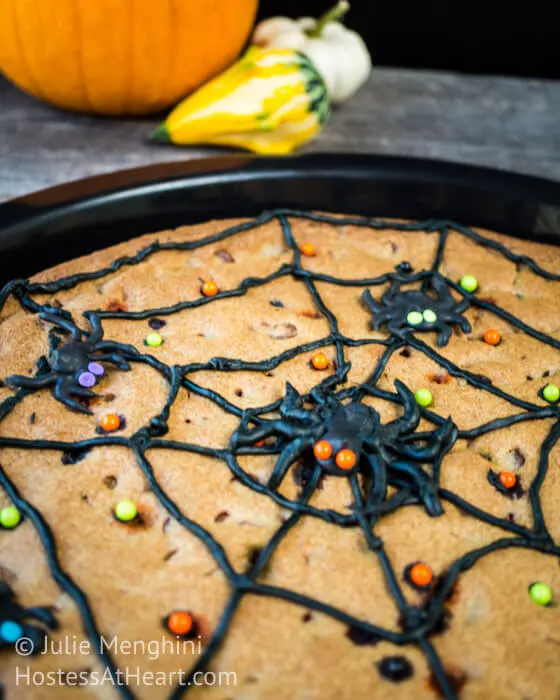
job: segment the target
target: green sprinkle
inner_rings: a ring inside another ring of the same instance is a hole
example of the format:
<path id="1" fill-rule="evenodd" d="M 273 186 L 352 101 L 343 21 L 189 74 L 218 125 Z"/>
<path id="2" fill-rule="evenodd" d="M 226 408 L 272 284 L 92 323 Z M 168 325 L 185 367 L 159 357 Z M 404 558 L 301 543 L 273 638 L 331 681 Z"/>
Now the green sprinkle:
<path id="1" fill-rule="evenodd" d="M 542 391 L 542 395 L 545 400 L 551 403 L 556 403 L 560 398 L 560 387 L 554 384 L 547 384 Z"/>
<path id="2" fill-rule="evenodd" d="M 435 312 L 431 309 L 427 309 L 422 313 L 424 321 L 428 322 L 429 323 L 433 323 L 437 320 L 437 316 Z"/>
<path id="3" fill-rule="evenodd" d="M 423 318 L 422 313 L 421 313 L 417 311 L 412 311 L 407 314 L 407 319 L 408 324 L 413 325 L 418 325 L 423 322 Z"/>
<path id="4" fill-rule="evenodd" d="M 425 407 L 429 406 L 432 402 L 433 398 L 432 394 L 430 390 L 425 388 L 420 388 L 415 393 L 415 399 L 417 403 L 421 406 Z"/>
<path id="5" fill-rule="evenodd" d="M 145 345 L 152 347 L 160 347 L 163 343 L 163 338 L 159 333 L 155 332 L 149 334 L 145 339 Z"/>
<path id="6" fill-rule="evenodd" d="M 0 512 L 0 525 L 5 528 L 10 529 L 14 528 L 20 523 L 21 519 L 21 514 L 18 509 L 14 506 L 9 506 L 1 509 Z"/>
<path id="7" fill-rule="evenodd" d="M 118 503 L 115 508 L 114 512 L 117 519 L 124 522 L 128 522 L 134 520 L 138 513 L 137 506 L 133 501 L 129 500 L 123 500 Z"/>
<path id="8" fill-rule="evenodd" d="M 472 293 L 477 290 L 478 286 L 478 281 L 476 277 L 472 275 L 468 274 L 463 276 L 460 280 L 459 284 L 466 292 Z"/>
<path id="9" fill-rule="evenodd" d="M 530 586 L 529 591 L 530 596 L 533 601 L 537 604 L 541 606 L 545 606 L 549 605 L 552 600 L 552 592 L 551 588 L 547 584 L 540 582 L 535 582 Z"/>

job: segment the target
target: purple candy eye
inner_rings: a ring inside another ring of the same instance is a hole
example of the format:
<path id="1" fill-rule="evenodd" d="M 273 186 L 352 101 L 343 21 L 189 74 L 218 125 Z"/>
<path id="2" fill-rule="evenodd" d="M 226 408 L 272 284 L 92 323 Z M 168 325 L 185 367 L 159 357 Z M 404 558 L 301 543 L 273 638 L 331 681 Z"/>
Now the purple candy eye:
<path id="1" fill-rule="evenodd" d="M 100 363 L 96 362 L 91 362 L 88 364 L 88 368 L 89 372 L 97 376 L 102 376 L 104 373 L 104 368 Z"/>
<path id="2" fill-rule="evenodd" d="M 89 372 L 82 372 L 78 377 L 78 384 L 83 387 L 88 388 L 93 387 L 96 383 L 96 378 L 93 373 Z"/>

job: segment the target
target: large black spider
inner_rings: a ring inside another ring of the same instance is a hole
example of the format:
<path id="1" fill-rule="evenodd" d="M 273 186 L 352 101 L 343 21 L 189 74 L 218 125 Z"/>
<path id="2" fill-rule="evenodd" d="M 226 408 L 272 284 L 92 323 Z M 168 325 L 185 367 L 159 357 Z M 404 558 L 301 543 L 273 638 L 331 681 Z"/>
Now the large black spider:
<path id="1" fill-rule="evenodd" d="M 456 302 L 442 276 L 437 273 L 432 273 L 426 279 L 425 289 L 402 291 L 401 287 L 404 282 L 400 279 L 394 279 L 389 288 L 382 296 L 379 302 L 375 300 L 369 290 L 363 291 L 362 300 L 373 315 L 372 328 L 377 331 L 385 322 L 390 333 L 402 339 L 408 334 L 414 331 L 437 331 L 439 335 L 437 341 L 438 346 L 446 346 L 452 334 L 451 324 L 458 324 L 465 333 L 471 332 L 471 324 L 462 314 L 470 304 L 467 299 Z"/>
<path id="2" fill-rule="evenodd" d="M 414 435 L 420 420 L 420 411 L 412 393 L 402 382 L 396 380 L 395 385 L 404 408 L 404 415 L 386 424 L 381 424 L 378 412 L 372 407 L 357 401 L 344 404 L 331 389 L 340 379 L 333 376 L 316 386 L 310 393 L 310 407 L 306 409 L 303 397 L 288 382 L 285 396 L 279 408 L 280 419 L 265 419 L 252 410 L 246 413 L 231 440 L 231 449 L 252 445 L 271 436 L 276 438 L 274 445 L 279 451 L 279 456 L 268 482 L 268 488 L 273 489 L 278 487 L 291 465 L 300 458 L 319 464 L 327 474 L 346 476 L 359 472 L 364 476 L 365 508 L 380 511 L 380 504 L 386 499 L 389 486 L 407 490 L 412 501 L 422 502 L 430 515 L 437 516 L 443 513 L 436 480 L 421 467 L 422 463 L 434 461 L 452 445 L 456 437 L 456 429 L 450 418 L 437 428 L 415 440 Z M 338 468 L 336 457 L 343 450 L 351 450 L 356 457 L 355 467 L 349 469 Z M 333 447 L 329 459 L 318 459 L 313 451 L 318 441 L 325 441 Z"/>
<path id="3" fill-rule="evenodd" d="M 88 333 L 80 329 L 69 319 L 51 310 L 40 314 L 39 318 L 52 324 L 56 327 L 49 332 L 49 358 L 41 357 L 38 363 L 38 371 L 35 377 L 12 375 L 6 379 L 6 383 L 13 387 L 34 390 L 52 386 L 53 396 L 72 410 L 88 414 L 93 412 L 71 396 L 86 398 L 98 396 L 90 388 L 104 372 L 101 362 L 109 362 L 123 370 L 130 370 L 130 365 L 122 354 L 137 355 L 138 351 L 133 346 L 116 342 L 103 340 L 103 331 L 99 317 L 94 312 L 87 312 L 83 314 L 89 323 L 92 330 Z M 63 344 L 59 332 L 70 334 L 69 341 Z"/>
<path id="4" fill-rule="evenodd" d="M 58 628 L 58 624 L 51 610 L 47 607 L 41 607 L 25 608 L 18 603 L 12 589 L 5 583 L 0 581 L 0 649 L 12 647 L 24 637 L 29 647 L 19 650 L 26 655 L 38 653 L 43 647 L 46 634 L 45 628 L 54 630 Z M 41 626 L 32 625 L 29 620 L 40 622 Z"/>

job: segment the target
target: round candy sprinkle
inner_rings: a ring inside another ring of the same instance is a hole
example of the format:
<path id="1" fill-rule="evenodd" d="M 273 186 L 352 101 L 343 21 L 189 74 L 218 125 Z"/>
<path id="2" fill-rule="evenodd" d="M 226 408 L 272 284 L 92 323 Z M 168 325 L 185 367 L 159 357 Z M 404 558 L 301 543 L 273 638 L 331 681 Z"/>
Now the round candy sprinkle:
<path id="1" fill-rule="evenodd" d="M 129 500 L 124 500 L 117 503 L 114 511 L 115 517 L 119 520 L 123 522 L 129 522 L 135 519 L 138 513 L 137 506 L 133 501 Z"/>
<path id="2" fill-rule="evenodd" d="M 14 506 L 8 506 L 0 509 L 0 525 L 7 529 L 11 529 L 16 527 L 20 523 L 21 519 L 21 514 L 19 510 Z"/>
<path id="3" fill-rule="evenodd" d="M 433 323 L 437 320 L 437 316 L 435 312 L 431 309 L 427 309 L 423 312 L 422 317 L 423 315 L 423 320 L 429 323 Z"/>
<path id="4" fill-rule="evenodd" d="M 552 600 L 552 591 L 550 587 L 546 584 L 542 582 L 534 582 L 529 588 L 529 593 L 532 600 L 537 604 L 541 606 L 545 606 L 549 605 Z"/>
<path id="5" fill-rule="evenodd" d="M 501 339 L 501 335 L 497 330 L 493 329 L 489 329 L 485 331 L 483 338 L 485 342 L 490 345 L 496 346 L 500 343 Z"/>
<path id="6" fill-rule="evenodd" d="M 167 627 L 172 633 L 178 636 L 183 636 L 187 635 L 192 631 L 194 624 L 193 617 L 189 612 L 183 611 L 173 611 L 167 619 Z"/>
<path id="7" fill-rule="evenodd" d="M 416 391 L 414 395 L 417 403 L 421 406 L 426 407 L 430 405 L 433 400 L 433 396 L 430 390 L 426 388 L 421 388 Z"/>
<path id="8" fill-rule="evenodd" d="M 8 620 L 3 622 L 0 626 L 0 638 L 4 641 L 9 644 L 13 644 L 19 640 L 23 635 L 23 629 L 18 623 Z"/>
<path id="9" fill-rule="evenodd" d="M 517 484 L 517 479 L 516 475 L 511 472 L 507 471 L 502 471 L 499 475 L 499 481 L 504 487 L 508 489 L 512 489 Z"/>
<path id="10" fill-rule="evenodd" d="M 314 369 L 319 370 L 326 370 L 329 366 L 329 361 L 325 354 L 321 352 L 317 352 L 312 358 L 311 363 Z"/>
<path id="11" fill-rule="evenodd" d="M 412 311 L 410 312 L 409 312 L 406 319 L 409 325 L 419 325 L 423 320 L 423 314 L 417 311 Z"/>
<path id="12" fill-rule="evenodd" d="M 340 469 L 347 470 L 351 470 L 355 466 L 357 459 L 355 452 L 346 448 L 339 451 L 336 456 L 335 460 L 337 465 Z"/>
<path id="13" fill-rule="evenodd" d="M 219 290 L 217 284 L 212 280 L 208 280 L 203 283 L 201 287 L 201 291 L 204 296 L 209 297 L 217 295 Z"/>
<path id="14" fill-rule="evenodd" d="M 431 569 L 426 563 L 418 562 L 411 567 L 409 574 L 411 582 L 418 587 L 427 587 L 432 581 L 433 577 L 433 573 Z"/>
<path id="15" fill-rule="evenodd" d="M 470 274 L 466 274 L 461 278 L 459 283 L 462 288 L 469 293 L 473 293 L 478 287 L 478 281 L 476 277 Z"/>
<path id="16" fill-rule="evenodd" d="M 313 450 L 315 457 L 319 460 L 324 461 L 329 459 L 332 455 L 333 449 L 331 443 L 325 440 L 321 440 L 314 444 Z"/>
<path id="17" fill-rule="evenodd" d="M 106 432 L 112 432 L 119 429 L 121 423 L 120 419 L 118 415 L 113 413 L 109 413 L 104 415 L 101 419 L 100 424 L 102 429 Z"/>
<path id="18" fill-rule="evenodd" d="M 560 398 L 560 387 L 554 384 L 547 384 L 542 390 L 542 395 L 545 400 L 551 403 L 556 403 Z"/>
<path id="19" fill-rule="evenodd" d="M 158 332 L 154 332 L 147 335 L 145 339 L 145 344 L 150 347 L 160 347 L 163 343 L 163 338 Z"/>
<path id="20" fill-rule="evenodd" d="M 78 384 L 83 387 L 88 388 L 93 387 L 96 383 L 96 378 L 94 374 L 88 371 L 86 372 L 82 372 L 78 377 Z"/>
<path id="21" fill-rule="evenodd" d="M 88 365 L 88 371 L 97 376 L 102 376 L 104 373 L 104 368 L 100 363 L 96 362 L 90 362 Z"/>
<path id="22" fill-rule="evenodd" d="M 301 253 L 305 256 L 310 257 L 312 257 L 316 255 L 316 251 L 315 246 L 311 243 L 303 243 L 300 248 Z"/>

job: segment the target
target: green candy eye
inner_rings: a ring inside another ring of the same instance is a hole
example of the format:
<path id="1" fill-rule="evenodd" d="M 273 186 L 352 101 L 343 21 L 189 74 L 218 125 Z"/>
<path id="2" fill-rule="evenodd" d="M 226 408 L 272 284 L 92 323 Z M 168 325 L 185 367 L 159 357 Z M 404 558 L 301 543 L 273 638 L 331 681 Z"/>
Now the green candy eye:
<path id="1" fill-rule="evenodd" d="M 423 312 L 422 317 L 423 315 L 423 320 L 429 323 L 433 323 L 437 320 L 437 316 L 435 312 L 431 309 L 427 309 Z"/>
<path id="2" fill-rule="evenodd" d="M 422 323 L 423 317 L 422 313 L 421 313 L 417 311 L 412 311 L 407 314 L 407 315 L 406 319 L 408 324 L 413 325 L 418 325 Z"/>

